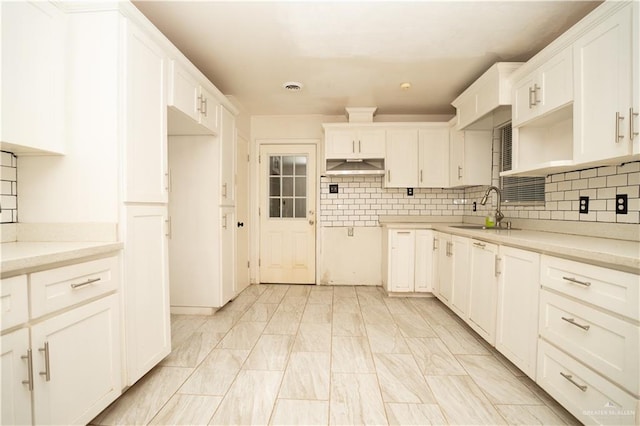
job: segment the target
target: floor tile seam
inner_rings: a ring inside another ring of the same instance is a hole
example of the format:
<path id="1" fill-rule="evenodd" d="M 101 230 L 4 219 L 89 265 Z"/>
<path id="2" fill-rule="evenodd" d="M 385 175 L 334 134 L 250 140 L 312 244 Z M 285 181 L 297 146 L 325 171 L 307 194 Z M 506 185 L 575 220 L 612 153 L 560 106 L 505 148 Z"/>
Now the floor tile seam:
<path id="1" fill-rule="evenodd" d="M 195 369 L 196 368 L 193 368 L 190 374 L 187 375 L 183 381 L 179 384 L 171 395 L 166 400 L 146 423 L 146 424 L 150 424 L 153 421 L 169 402 L 173 398 L 178 394 L 178 390 L 184 385 L 191 375 Z M 185 367 L 158 367 L 161 368 L 187 368 Z"/>

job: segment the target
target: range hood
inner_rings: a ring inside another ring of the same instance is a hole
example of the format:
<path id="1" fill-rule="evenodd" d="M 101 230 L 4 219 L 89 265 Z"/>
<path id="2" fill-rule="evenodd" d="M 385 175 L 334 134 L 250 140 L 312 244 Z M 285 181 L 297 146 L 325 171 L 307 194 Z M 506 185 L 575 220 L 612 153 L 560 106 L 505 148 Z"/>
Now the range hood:
<path id="1" fill-rule="evenodd" d="M 365 160 L 361 159 L 353 159 L 339 160 L 329 159 L 326 164 L 326 171 L 325 175 L 330 176 L 359 175 L 376 175 L 380 176 L 385 174 L 384 165 L 384 159 L 369 159 Z"/>

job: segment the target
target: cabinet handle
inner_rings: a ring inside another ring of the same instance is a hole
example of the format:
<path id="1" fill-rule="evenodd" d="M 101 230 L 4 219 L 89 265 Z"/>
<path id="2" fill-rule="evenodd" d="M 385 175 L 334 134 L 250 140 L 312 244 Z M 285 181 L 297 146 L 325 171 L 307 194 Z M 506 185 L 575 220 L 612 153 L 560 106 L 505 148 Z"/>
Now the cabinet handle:
<path id="1" fill-rule="evenodd" d="M 624 134 L 621 134 L 620 129 L 620 122 L 624 120 L 624 116 L 623 116 L 618 112 L 616 112 L 615 133 L 616 139 L 616 143 L 617 143 L 624 138 Z"/>
<path id="2" fill-rule="evenodd" d="M 540 103 L 541 103 L 541 101 L 538 97 L 538 93 L 541 88 L 541 87 L 536 84 L 534 84 L 534 106 Z"/>
<path id="3" fill-rule="evenodd" d="M 460 166 L 458 166 L 458 179 L 461 179 L 462 177 L 462 167 Z"/>
<path id="4" fill-rule="evenodd" d="M 43 372 L 39 372 L 39 375 L 44 376 L 45 376 L 45 379 L 48 383 L 50 380 L 50 363 L 49 350 L 49 346 L 48 342 L 44 342 L 44 348 L 39 348 L 38 351 L 43 352 L 44 352 L 45 362 L 45 371 Z"/>
<path id="5" fill-rule="evenodd" d="M 499 269 L 501 259 L 500 257 L 496 255 L 495 257 L 495 261 L 494 268 L 495 274 L 494 274 L 497 278 L 501 273 L 501 271 Z"/>
<path id="6" fill-rule="evenodd" d="M 477 247 L 484 248 L 486 247 L 486 244 L 478 242 L 474 242 L 473 245 Z"/>
<path id="7" fill-rule="evenodd" d="M 202 109 L 203 105 L 203 95 L 198 95 L 198 102 L 197 111 L 201 113 L 204 111 Z"/>
<path id="8" fill-rule="evenodd" d="M 359 139 L 358 144 L 358 152 L 361 153 L 361 142 Z"/>
<path id="9" fill-rule="evenodd" d="M 635 113 L 633 112 L 633 108 L 632 106 L 629 110 L 630 121 L 629 128 L 630 136 L 630 140 L 633 141 L 635 137 L 635 136 L 639 136 L 639 132 L 635 131 L 634 128 L 634 118 L 639 116 L 639 113 Z"/>
<path id="10" fill-rule="evenodd" d="M 421 168 L 420 173 L 420 181 L 422 184 L 423 180 L 423 171 Z"/>
<path id="11" fill-rule="evenodd" d="M 172 233 L 171 217 L 169 216 L 165 221 L 165 222 L 167 226 L 167 232 L 164 234 L 170 239 L 171 239 Z"/>
<path id="12" fill-rule="evenodd" d="M 446 253 L 446 254 L 448 257 L 452 257 L 453 254 L 451 248 L 452 248 L 452 244 L 451 242 L 447 242 Z"/>
<path id="13" fill-rule="evenodd" d="M 387 170 L 387 172 L 388 182 L 392 181 L 391 180 L 390 175 L 390 170 Z"/>
<path id="14" fill-rule="evenodd" d="M 28 385 L 28 389 L 29 391 L 33 391 L 33 362 L 32 349 L 28 349 L 27 351 L 27 355 L 23 355 L 22 354 L 21 359 L 26 359 L 27 361 L 28 373 L 28 379 L 22 381 L 22 384 L 26 384 Z"/>
<path id="15" fill-rule="evenodd" d="M 573 277 L 569 277 L 563 276 L 562 278 L 567 281 L 577 284 L 582 285 L 587 287 L 591 285 L 591 283 L 589 282 L 580 281 Z"/>
<path id="16" fill-rule="evenodd" d="M 574 318 L 561 317 L 561 319 L 569 323 L 586 331 L 587 331 L 591 328 L 590 327 L 589 325 L 582 325 L 578 323 L 576 323 Z"/>
<path id="17" fill-rule="evenodd" d="M 204 102 L 204 110 L 203 112 L 206 118 L 208 115 L 208 100 L 207 98 L 203 98 Z"/>
<path id="18" fill-rule="evenodd" d="M 534 103 L 533 98 L 535 93 L 535 89 L 533 87 L 529 87 L 529 109 L 532 109 L 535 104 Z"/>
<path id="19" fill-rule="evenodd" d="M 222 186 L 222 196 L 223 198 L 227 198 L 227 185 L 228 187 L 227 183 L 224 183 Z"/>
<path id="20" fill-rule="evenodd" d="M 74 283 L 70 284 L 70 286 L 72 289 L 76 289 L 81 288 L 88 285 L 95 283 L 101 280 L 102 279 L 98 277 L 98 278 L 89 279 L 86 281 L 82 283 Z"/>
<path id="21" fill-rule="evenodd" d="M 433 240 L 432 246 L 432 250 L 435 251 L 438 249 L 438 240 L 439 239 L 435 238 Z"/>
<path id="22" fill-rule="evenodd" d="M 222 224 L 223 229 L 227 229 L 227 214 L 224 214 L 223 217 L 223 226 Z"/>
<path id="23" fill-rule="evenodd" d="M 355 153 L 355 142 L 356 141 L 352 140 L 352 153 Z"/>
<path id="24" fill-rule="evenodd" d="M 560 372 L 561 377 L 562 376 L 571 383 L 581 390 L 581 391 L 586 392 L 587 388 L 587 386 L 585 385 L 581 385 L 574 381 L 572 375 L 566 374 L 562 372 Z"/>

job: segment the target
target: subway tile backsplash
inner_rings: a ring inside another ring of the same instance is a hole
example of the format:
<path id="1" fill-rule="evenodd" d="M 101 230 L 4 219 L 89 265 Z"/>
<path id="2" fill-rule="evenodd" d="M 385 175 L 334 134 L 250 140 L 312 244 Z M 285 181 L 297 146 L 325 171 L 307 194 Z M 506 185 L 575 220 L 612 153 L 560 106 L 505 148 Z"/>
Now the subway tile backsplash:
<path id="1" fill-rule="evenodd" d="M 18 204 L 17 181 L 17 158 L 13 153 L 5 151 L 0 151 L 0 202 L 1 206 L 0 219 L 0 223 L 16 223 L 18 220 Z"/>
<path id="2" fill-rule="evenodd" d="M 460 216 L 464 215 L 464 205 L 460 203 L 464 196 L 464 189 L 444 189 L 438 188 L 426 189 L 414 188 L 414 196 L 408 196 L 406 188 L 383 188 L 381 176 L 364 176 L 360 177 L 322 177 L 320 187 L 320 220 L 321 226 L 328 227 L 353 226 L 359 227 L 378 226 L 378 216 L 414 215 L 427 216 L 441 216 L 445 215 Z M 338 194 L 330 193 L 329 184 L 338 184 Z"/>

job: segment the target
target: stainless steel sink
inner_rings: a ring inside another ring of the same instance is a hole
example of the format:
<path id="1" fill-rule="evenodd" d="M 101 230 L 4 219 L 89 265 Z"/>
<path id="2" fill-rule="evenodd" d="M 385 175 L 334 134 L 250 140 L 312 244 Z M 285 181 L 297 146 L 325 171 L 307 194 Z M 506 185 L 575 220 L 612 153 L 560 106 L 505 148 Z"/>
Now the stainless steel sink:
<path id="1" fill-rule="evenodd" d="M 511 228 L 507 229 L 506 227 L 496 227 L 488 228 L 482 225 L 476 225 L 469 224 L 465 225 L 453 225 L 450 227 L 460 229 L 476 230 L 497 231 L 519 230 L 519 228 Z"/>

